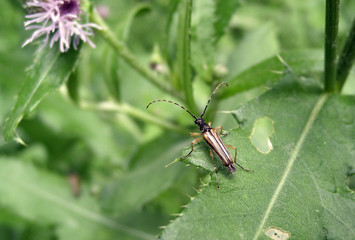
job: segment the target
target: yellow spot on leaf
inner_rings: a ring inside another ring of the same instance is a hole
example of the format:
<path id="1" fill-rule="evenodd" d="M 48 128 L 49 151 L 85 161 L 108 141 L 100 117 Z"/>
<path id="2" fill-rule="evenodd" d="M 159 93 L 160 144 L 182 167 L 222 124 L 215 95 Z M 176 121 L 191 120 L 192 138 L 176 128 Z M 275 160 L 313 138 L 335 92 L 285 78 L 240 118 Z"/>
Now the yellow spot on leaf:
<path id="1" fill-rule="evenodd" d="M 265 231 L 265 235 L 274 240 L 287 240 L 291 235 L 290 233 L 274 227 L 270 227 Z"/>
<path id="2" fill-rule="evenodd" d="M 254 124 L 253 130 L 250 136 L 250 139 L 252 143 L 257 149 L 259 151 L 265 154 L 269 153 L 273 148 L 273 147 L 272 143 L 270 139 L 271 136 L 274 132 L 274 123 L 270 118 L 266 117 L 262 117 L 257 119 Z"/>

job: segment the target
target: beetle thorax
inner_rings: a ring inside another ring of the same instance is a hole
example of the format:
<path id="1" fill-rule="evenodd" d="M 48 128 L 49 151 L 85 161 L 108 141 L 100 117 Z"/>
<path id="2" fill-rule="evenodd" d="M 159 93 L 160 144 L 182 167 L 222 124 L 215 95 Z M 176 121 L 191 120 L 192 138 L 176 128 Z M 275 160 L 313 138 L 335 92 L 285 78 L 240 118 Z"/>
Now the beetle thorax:
<path id="1" fill-rule="evenodd" d="M 201 132 L 204 133 L 210 130 L 212 128 L 207 124 L 206 124 L 204 119 L 203 118 L 199 118 L 195 120 L 195 124 L 199 126 Z"/>

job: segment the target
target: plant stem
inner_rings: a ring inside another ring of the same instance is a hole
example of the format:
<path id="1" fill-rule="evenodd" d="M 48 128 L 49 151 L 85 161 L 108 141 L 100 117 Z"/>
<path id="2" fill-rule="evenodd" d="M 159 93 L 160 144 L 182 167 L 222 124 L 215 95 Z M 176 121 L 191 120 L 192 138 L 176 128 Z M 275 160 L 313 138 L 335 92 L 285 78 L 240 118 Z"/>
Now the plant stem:
<path id="1" fill-rule="evenodd" d="M 160 78 L 151 71 L 146 67 L 140 64 L 138 60 L 134 56 L 124 44 L 115 37 L 113 33 L 108 27 L 103 20 L 96 11 L 93 11 L 91 15 L 91 20 L 95 23 L 102 27 L 102 31 L 98 31 L 105 41 L 107 41 L 114 49 L 119 56 L 123 59 L 134 69 L 153 84 L 162 90 L 166 92 L 179 99 L 183 99 L 182 98 L 181 94 L 171 87 L 169 83 Z"/>
<path id="2" fill-rule="evenodd" d="M 196 107 L 193 96 L 192 87 L 192 81 L 190 65 L 191 60 L 190 55 L 190 36 L 191 16 L 192 0 L 182 0 L 180 4 L 179 15 L 178 31 L 177 42 L 177 56 L 178 72 L 180 76 L 180 81 L 184 91 L 186 102 L 190 111 L 196 113 Z"/>
<path id="3" fill-rule="evenodd" d="M 325 58 L 324 71 L 325 91 L 330 92 L 336 92 L 336 59 L 337 37 L 338 31 L 339 9 L 339 4 L 340 0 L 326 0 L 326 4 L 325 35 Z"/>
<path id="4" fill-rule="evenodd" d="M 339 90 L 341 90 L 350 71 L 355 58 L 355 19 L 354 17 L 352 24 L 352 26 L 350 30 L 349 35 L 344 46 L 340 55 L 339 60 L 337 66 L 337 85 Z"/>
<path id="5" fill-rule="evenodd" d="M 109 102 L 103 102 L 98 104 L 94 104 L 82 103 L 82 107 L 87 109 L 103 111 L 125 113 L 135 118 L 140 120 L 158 125 L 158 126 L 166 129 L 172 131 L 182 134 L 188 134 L 189 132 L 188 130 L 184 129 L 172 124 L 171 123 L 167 121 L 136 108 L 128 104 L 123 103 Z"/>

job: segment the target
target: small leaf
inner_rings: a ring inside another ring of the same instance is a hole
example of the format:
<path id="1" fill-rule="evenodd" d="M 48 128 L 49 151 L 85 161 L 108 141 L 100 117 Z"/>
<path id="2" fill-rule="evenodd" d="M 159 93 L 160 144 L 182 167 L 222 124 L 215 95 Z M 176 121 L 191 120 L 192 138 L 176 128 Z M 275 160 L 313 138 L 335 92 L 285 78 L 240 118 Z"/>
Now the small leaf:
<path id="1" fill-rule="evenodd" d="M 71 73 L 67 82 L 66 86 L 68 90 L 69 98 L 70 96 L 71 100 L 77 104 L 78 104 L 80 99 L 79 90 L 79 80 L 78 76 L 76 72 L 72 72 L 72 75 Z"/>
<path id="2" fill-rule="evenodd" d="M 60 147 L 63 139 L 71 138 L 78 142 L 85 143 L 91 153 L 87 152 L 92 158 L 99 158 L 98 164 L 108 167 L 117 167 L 124 168 L 127 164 L 123 156 L 134 149 L 132 137 L 125 131 L 121 131 L 120 136 L 124 139 L 119 139 L 115 137 L 115 131 L 95 112 L 82 109 L 58 93 L 53 93 L 42 102 L 38 108 L 38 116 L 40 121 L 35 121 L 29 126 L 24 125 L 23 129 L 28 136 L 33 140 L 44 142 L 45 146 L 53 151 L 59 150 L 61 152 L 55 152 L 53 158 L 66 158 L 61 154 L 66 154 L 70 153 L 70 149 L 76 145 L 72 141 L 70 146 L 66 146 L 67 140 L 63 142 L 64 146 Z M 125 127 L 118 125 L 119 129 L 126 130 Z M 53 137 L 58 141 L 52 141 Z M 63 147 L 67 151 L 62 151 Z M 89 163 L 86 159 L 85 164 Z M 53 164 L 54 159 L 51 159 Z"/>
<path id="3" fill-rule="evenodd" d="M 220 97 L 223 99 L 253 88 L 265 85 L 270 85 L 277 82 L 281 79 L 283 71 L 292 70 L 295 74 L 306 77 L 312 76 L 312 74 L 321 72 L 323 67 L 323 56 L 324 54 L 322 50 L 297 50 L 288 52 L 280 54 L 280 58 L 276 56 L 269 58 L 241 73 L 237 75 L 228 82 L 229 86 L 223 89 L 223 93 Z M 289 66 L 293 66 L 290 69 Z"/>
<path id="4" fill-rule="evenodd" d="M 129 239 L 154 239 L 152 235 L 148 234 L 137 229 L 133 229 L 109 218 L 99 212 L 98 207 L 94 200 L 88 196 L 82 196 L 79 200 L 73 197 L 68 180 L 64 178 L 36 168 L 33 165 L 24 163 L 15 158 L 7 159 L 2 157 L 0 160 L 0 183 L 1 207 L 16 214 L 26 221 L 43 226 L 55 226 L 57 238 L 69 240 L 74 239 L 112 239 L 119 236 Z"/>
<path id="5" fill-rule="evenodd" d="M 355 148 L 355 96 L 325 95 L 317 85 L 310 86 L 306 81 L 289 72 L 278 85 L 257 99 L 233 112 L 241 128 L 232 130 L 230 134 L 223 138 L 225 143 L 238 147 L 238 163 L 254 172 L 248 173 L 238 169 L 234 175 L 230 175 L 218 160 L 220 191 L 216 187 L 215 173 L 212 182 L 197 195 L 187 207 L 186 211 L 176 221 L 169 225 L 163 234 L 162 239 L 203 239 L 207 236 L 211 239 L 269 239 L 265 236 L 272 232 L 297 239 L 353 239 L 355 232 L 355 197 L 345 183 L 349 169 L 354 168 Z M 274 150 L 266 154 L 260 153 L 250 139 L 256 121 L 262 117 L 266 117 L 274 122 L 274 132 L 270 138 Z M 213 167 L 208 152 L 206 144 L 198 144 L 197 148 L 186 161 L 207 169 L 213 174 Z"/>
<path id="6" fill-rule="evenodd" d="M 160 193 L 164 191 L 171 186 L 178 177 L 182 174 L 184 167 L 178 164 L 167 168 L 164 166 L 170 163 L 172 159 L 176 158 L 184 146 L 188 146 L 188 143 L 170 135 L 167 135 L 141 147 L 132 158 L 131 161 L 132 169 L 123 176 L 106 186 L 101 197 L 101 203 L 103 208 L 112 214 L 121 214 L 131 210 L 138 210 L 142 205 L 155 197 Z"/>
<path id="7" fill-rule="evenodd" d="M 276 28 L 273 24 L 269 23 L 265 23 L 259 27 L 247 33 L 245 37 L 241 41 L 235 48 L 234 50 L 228 53 L 229 57 L 227 66 L 230 76 L 233 76 L 242 72 L 248 69 L 252 66 L 272 56 L 273 56 L 279 52 L 279 43 L 277 37 L 277 33 Z"/>
<path id="8" fill-rule="evenodd" d="M 227 27 L 233 14 L 240 5 L 240 1 L 238 0 L 217 0 L 215 4 L 216 4 L 215 17 L 214 26 L 215 30 L 214 39 L 213 37 L 214 42 L 217 42 L 220 38 L 224 34 Z"/>
<path id="9" fill-rule="evenodd" d="M 14 139 L 16 134 L 15 131 L 20 122 L 25 115 L 30 113 L 47 94 L 59 88 L 68 78 L 72 71 L 75 67 L 80 51 L 71 49 L 65 53 L 61 53 L 58 47 L 54 47 L 52 48 L 46 48 L 45 50 L 37 52 L 33 64 L 29 69 L 28 76 L 18 94 L 16 103 L 5 124 L 4 131 L 4 139 L 8 141 Z"/>
<path id="10" fill-rule="evenodd" d="M 176 14 L 180 0 L 170 0 L 169 3 L 168 15 L 164 33 L 163 37 L 162 46 L 161 46 L 164 58 L 166 59 L 168 63 L 170 63 L 171 57 L 172 46 L 172 42 L 174 38 L 175 33 L 173 25 L 174 21 L 173 22 L 175 13 Z"/>
<path id="11" fill-rule="evenodd" d="M 121 99 L 121 91 L 120 87 L 121 83 L 120 73 L 121 69 L 121 62 L 119 58 L 110 50 L 112 49 L 107 48 L 104 55 L 106 57 L 104 58 L 105 64 L 105 74 L 104 79 L 110 94 L 115 99 L 118 103 Z"/>
<path id="12" fill-rule="evenodd" d="M 104 60 L 104 70 L 105 75 L 104 79 L 110 94 L 118 103 L 121 99 L 121 84 L 122 60 L 112 50 L 108 45 L 102 57 Z M 129 36 L 132 26 L 133 21 L 139 16 L 151 10 L 150 5 L 146 4 L 139 4 L 130 11 L 127 15 L 127 17 L 123 23 L 121 24 L 116 32 L 120 39 L 125 42 L 129 41 Z"/>
<path id="13" fill-rule="evenodd" d="M 205 0 L 203 1 L 196 1 L 194 4 L 194 13 L 192 16 L 192 30 L 191 53 L 191 62 L 200 78 L 211 83 L 212 79 L 212 73 L 214 65 L 214 51 L 215 53 L 214 39 L 213 38 L 215 34 L 213 24 L 214 18 L 215 2 L 211 0 Z"/>
<path id="14" fill-rule="evenodd" d="M 143 3 L 145 4 L 140 4 L 136 6 L 129 12 L 121 29 L 120 38 L 122 41 L 127 42 L 129 38 L 129 34 L 131 30 L 133 21 L 139 16 L 148 13 L 150 10 L 151 12 L 151 6 L 147 4 Z"/>

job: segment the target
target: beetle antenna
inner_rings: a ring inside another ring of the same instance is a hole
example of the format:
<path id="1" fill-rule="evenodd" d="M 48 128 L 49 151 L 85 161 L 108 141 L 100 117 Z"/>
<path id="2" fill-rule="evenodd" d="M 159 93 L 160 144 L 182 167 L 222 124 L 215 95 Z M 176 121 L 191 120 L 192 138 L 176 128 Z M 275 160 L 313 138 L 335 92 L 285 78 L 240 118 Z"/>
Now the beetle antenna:
<path id="1" fill-rule="evenodd" d="M 152 104 L 158 102 L 167 102 L 175 105 L 181 108 L 191 115 L 194 119 L 196 119 L 198 118 L 194 115 L 187 109 L 183 106 L 175 102 L 169 101 L 171 100 L 160 99 L 159 100 L 155 100 L 149 103 L 146 108 L 147 108 Z"/>
<path id="2" fill-rule="evenodd" d="M 207 103 L 203 112 L 200 117 L 201 118 L 203 117 L 209 105 L 209 102 L 210 104 L 212 98 L 219 88 L 220 86 L 224 85 L 228 86 L 229 85 L 225 82 L 221 82 L 215 89 L 211 95 Z"/>

